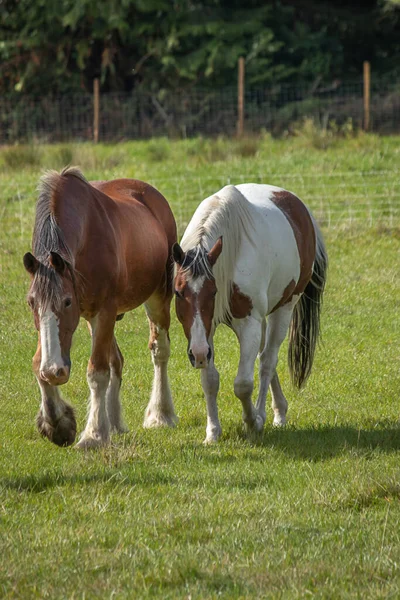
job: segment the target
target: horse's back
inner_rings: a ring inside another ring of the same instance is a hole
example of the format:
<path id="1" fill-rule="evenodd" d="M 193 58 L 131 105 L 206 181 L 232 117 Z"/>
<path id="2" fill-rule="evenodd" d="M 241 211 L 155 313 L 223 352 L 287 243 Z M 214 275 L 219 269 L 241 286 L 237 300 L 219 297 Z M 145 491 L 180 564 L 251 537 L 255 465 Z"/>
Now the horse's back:
<path id="1" fill-rule="evenodd" d="M 171 275 L 168 270 L 171 249 L 176 240 L 176 227 L 174 217 L 166 199 L 155 188 L 141 181 L 130 179 L 118 179 L 116 180 L 91 182 L 93 209 L 89 223 L 89 233 L 86 244 L 86 257 L 92 257 L 86 264 L 92 264 L 87 274 L 88 279 L 96 278 L 96 287 L 102 290 L 101 295 L 115 296 L 118 312 L 125 312 L 143 303 L 158 289 L 169 292 Z M 101 273 L 102 277 L 94 276 Z"/>
<path id="2" fill-rule="evenodd" d="M 176 224 L 170 207 L 164 196 L 155 188 L 149 184 L 139 180 L 124 178 L 106 181 L 92 181 L 91 185 L 115 201 L 121 207 L 127 206 L 133 207 L 139 204 L 145 207 L 162 226 L 165 230 L 167 237 L 173 239 L 172 244 L 176 239 Z"/>
<path id="3" fill-rule="evenodd" d="M 240 184 L 235 187 L 249 201 L 254 221 L 254 240 L 255 252 L 248 246 L 249 257 L 242 259 L 242 263 L 237 271 L 243 273 L 243 263 L 247 262 L 251 254 L 256 263 L 254 281 L 259 281 L 262 289 L 262 281 L 267 287 L 266 292 L 269 312 L 288 300 L 294 294 L 299 294 L 303 292 L 312 274 L 312 268 L 315 257 L 316 241 L 315 230 L 310 212 L 300 199 L 292 193 L 278 187 L 262 184 Z"/>

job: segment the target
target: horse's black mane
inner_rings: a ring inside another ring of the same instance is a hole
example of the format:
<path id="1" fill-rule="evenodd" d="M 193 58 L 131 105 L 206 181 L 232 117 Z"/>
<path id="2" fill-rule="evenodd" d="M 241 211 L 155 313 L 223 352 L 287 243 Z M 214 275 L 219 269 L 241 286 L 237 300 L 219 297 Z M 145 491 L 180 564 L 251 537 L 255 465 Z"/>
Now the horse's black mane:
<path id="1" fill-rule="evenodd" d="M 200 244 L 197 246 L 187 251 L 182 265 L 181 266 L 184 272 L 190 275 L 193 279 L 203 276 L 209 279 L 213 278 L 212 270 L 208 258 L 208 250 Z"/>
<path id="2" fill-rule="evenodd" d="M 41 178 L 38 189 L 39 195 L 36 207 L 36 214 L 32 242 L 33 254 L 40 263 L 39 267 L 35 275 L 31 290 L 35 295 L 36 302 L 40 302 L 43 312 L 49 304 L 57 311 L 61 307 L 62 297 L 62 278 L 50 264 L 51 252 L 56 253 L 61 256 L 69 272 L 75 289 L 77 281 L 77 275 L 74 266 L 74 257 L 56 220 L 53 210 L 53 200 L 62 183 L 61 177 L 69 174 L 85 180 L 82 174 L 75 168 L 66 168 L 60 174 L 54 171 L 48 172 Z"/>

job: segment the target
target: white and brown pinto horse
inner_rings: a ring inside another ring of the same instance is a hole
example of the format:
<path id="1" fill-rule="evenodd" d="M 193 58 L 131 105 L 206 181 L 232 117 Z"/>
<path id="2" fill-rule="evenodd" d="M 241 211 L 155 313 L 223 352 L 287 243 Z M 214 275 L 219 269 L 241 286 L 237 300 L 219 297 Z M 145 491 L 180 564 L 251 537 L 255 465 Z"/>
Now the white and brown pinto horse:
<path id="1" fill-rule="evenodd" d="M 145 413 L 144 426 L 174 425 L 175 416 L 167 374 L 167 365 L 170 353 L 169 330 L 173 272 L 172 247 L 176 240 L 176 224 L 168 203 L 156 189 L 140 181 L 125 179 L 89 183 L 77 168 L 66 168 L 61 173 L 49 172 L 41 178 L 32 245 L 34 250 L 24 255 L 24 266 L 32 278 L 28 298 L 39 334 L 37 350 L 33 360 L 33 368 L 40 388 L 42 401 L 37 420 L 39 432 L 60 446 L 73 444 L 76 433 L 76 421 L 72 407 L 62 399 L 58 387 L 68 381 L 71 367 L 70 352 L 72 337 L 81 316 L 88 321 L 92 339 L 92 349 L 87 372 L 87 379 L 90 389 L 90 408 L 87 423 L 77 446 L 83 449 L 108 444 L 110 433 L 126 431 L 122 416 L 119 396 L 123 363 L 123 358 L 114 335 L 115 322 L 125 313 L 144 303 L 150 326 L 150 348 L 154 365 L 154 379 L 151 397 Z"/>
<path id="2" fill-rule="evenodd" d="M 174 246 L 176 311 L 188 340 L 188 355 L 193 366 L 202 369 L 201 380 L 207 404 L 207 423 L 205 444 L 217 441 L 221 433 L 217 404 L 219 385 L 219 375 L 214 364 L 213 338 L 216 327 L 221 323 L 228 325 L 236 334 L 240 345 L 240 362 L 234 385 L 235 395 L 241 400 L 244 421 L 251 430 L 262 431 L 266 418 L 266 397 L 269 386 L 271 390 L 275 425 L 285 425 L 288 403 L 281 389 L 276 369 L 279 349 L 290 326 L 289 347 L 289 365 L 293 381 L 299 388 L 304 383 L 311 371 L 319 329 L 321 304 L 327 269 L 327 256 L 320 232 L 312 216 L 301 200 L 292 193 L 277 187 L 259 184 L 228 185 L 200 204 L 186 230 L 181 243 Z M 256 407 L 252 402 L 254 363 L 260 352 L 260 386 Z"/>

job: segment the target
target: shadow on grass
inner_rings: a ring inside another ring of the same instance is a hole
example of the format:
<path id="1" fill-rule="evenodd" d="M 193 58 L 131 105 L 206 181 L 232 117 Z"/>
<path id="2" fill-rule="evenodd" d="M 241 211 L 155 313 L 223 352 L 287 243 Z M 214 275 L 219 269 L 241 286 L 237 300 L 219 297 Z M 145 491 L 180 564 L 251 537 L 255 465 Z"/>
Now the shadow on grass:
<path id="1" fill-rule="evenodd" d="M 149 486 L 155 486 L 174 485 L 176 482 L 176 478 L 157 471 L 152 470 L 147 473 L 130 473 L 127 475 L 115 476 L 120 474 L 113 470 L 108 470 L 110 471 L 87 474 L 80 472 L 71 475 L 60 472 L 50 473 L 25 475 L 20 477 L 0 478 L 0 489 L 2 488 L 24 492 L 28 492 L 41 493 L 48 489 L 69 485 L 69 486 L 93 484 L 97 483 L 108 484 L 117 488 L 123 486 L 133 487 L 137 485 L 142 487 Z"/>
<path id="2" fill-rule="evenodd" d="M 260 436 L 247 436 L 242 431 L 241 435 L 248 440 L 252 447 L 262 447 L 277 448 L 292 458 L 297 459 L 317 461 L 328 459 L 340 455 L 352 455 L 357 454 L 367 457 L 371 452 L 394 453 L 400 451 L 400 424 L 396 422 L 379 423 L 379 428 L 372 429 L 365 429 L 348 426 L 325 426 L 300 429 L 289 426 L 285 428 L 269 428 Z"/>
<path id="3" fill-rule="evenodd" d="M 266 462 L 265 448 L 279 451 L 290 459 L 316 462 L 338 457 L 361 457 L 367 460 L 380 453 L 392 454 L 400 451 L 400 425 L 396 422 L 380 422 L 379 427 L 368 429 L 359 429 L 349 426 L 325 426 L 301 429 L 289 426 L 285 429 L 269 428 L 261 435 L 247 436 L 243 429 L 233 428 L 229 429 L 217 446 L 205 447 L 197 443 L 189 443 L 184 447 L 167 450 L 176 454 L 178 462 L 188 452 L 191 456 L 191 464 L 198 464 L 199 469 L 193 477 L 186 478 L 187 465 L 183 459 L 182 466 L 182 474 L 186 486 L 197 486 L 210 476 L 209 465 L 225 465 L 237 463 L 246 458 L 254 462 Z M 84 465 L 75 473 L 65 473 L 61 471 L 38 473 L 5 478 L 0 478 L 0 488 L 25 492 L 40 493 L 48 489 L 64 486 L 84 486 L 98 483 L 116 487 L 179 487 L 182 483 L 179 473 L 167 473 L 164 463 L 159 465 L 147 465 L 146 461 L 140 460 L 136 462 L 128 461 L 125 465 L 123 460 L 105 470 L 86 472 Z M 218 486 L 234 485 L 249 488 L 250 483 L 247 478 L 241 482 L 234 475 L 234 480 L 219 481 Z M 258 474 L 254 482 L 254 488 L 259 485 Z M 242 443 L 237 445 L 238 437 Z"/>

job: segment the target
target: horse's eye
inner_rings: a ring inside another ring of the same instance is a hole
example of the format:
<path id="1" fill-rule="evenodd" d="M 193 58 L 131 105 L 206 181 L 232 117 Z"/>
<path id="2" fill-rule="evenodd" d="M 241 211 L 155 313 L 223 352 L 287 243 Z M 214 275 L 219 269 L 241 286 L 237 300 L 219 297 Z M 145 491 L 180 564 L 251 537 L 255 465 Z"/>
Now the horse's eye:
<path id="1" fill-rule="evenodd" d="M 66 298 L 64 302 L 64 303 L 65 308 L 67 308 L 71 307 L 72 303 L 72 302 L 71 298 Z"/>
<path id="2" fill-rule="evenodd" d="M 27 300 L 27 302 L 30 308 L 33 310 L 34 306 L 34 301 L 33 297 L 28 297 Z"/>
<path id="3" fill-rule="evenodd" d="M 179 290 L 175 289 L 175 296 L 180 299 L 183 299 L 183 292 L 182 294 Z"/>

